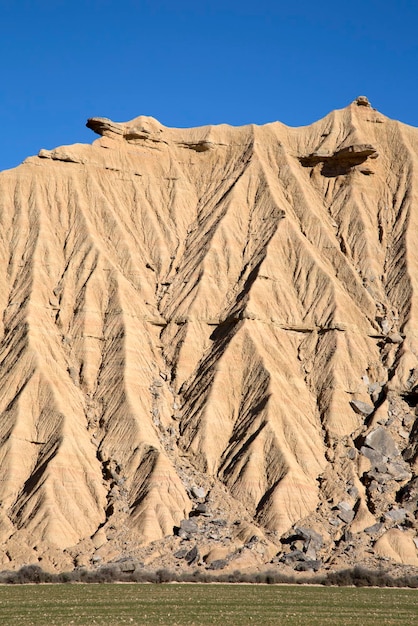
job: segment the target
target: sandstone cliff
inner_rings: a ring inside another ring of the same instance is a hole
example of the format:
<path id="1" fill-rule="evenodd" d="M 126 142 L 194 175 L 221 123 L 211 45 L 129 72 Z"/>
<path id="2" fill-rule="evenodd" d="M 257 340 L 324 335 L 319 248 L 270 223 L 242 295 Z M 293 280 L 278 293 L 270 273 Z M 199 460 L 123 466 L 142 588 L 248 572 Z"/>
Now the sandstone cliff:
<path id="1" fill-rule="evenodd" d="M 88 127 L 101 136 L 91 145 L 70 145 L 47 151 L 0 175 L 0 414 L 0 563 L 5 569 L 33 561 L 55 568 L 135 557 L 149 563 L 177 562 L 238 569 L 269 563 L 318 567 L 380 559 L 417 566 L 418 422 L 415 413 L 418 395 L 418 130 L 386 118 L 362 97 L 310 126 L 292 129 L 280 123 L 236 128 L 226 125 L 170 130 L 149 116 L 118 124 L 102 117 L 88 120 Z M 188 552 L 195 543 L 199 554 L 193 559 Z"/>

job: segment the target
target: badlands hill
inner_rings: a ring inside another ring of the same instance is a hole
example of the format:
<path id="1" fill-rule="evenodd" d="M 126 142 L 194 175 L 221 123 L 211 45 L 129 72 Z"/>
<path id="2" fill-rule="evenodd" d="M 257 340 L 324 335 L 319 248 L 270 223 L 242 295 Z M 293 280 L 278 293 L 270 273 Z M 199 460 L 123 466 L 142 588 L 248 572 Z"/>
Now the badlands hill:
<path id="1" fill-rule="evenodd" d="M 56 570 L 128 559 L 150 566 L 244 570 L 270 567 L 314 570 L 360 563 L 371 566 L 387 563 L 418 567 L 418 423 L 415 412 L 418 401 L 418 130 L 386 118 L 363 97 L 303 129 L 276 123 L 235 128 L 227 125 L 171 130 L 148 116 L 123 124 L 95 117 L 86 124 L 100 136 L 92 145 L 75 144 L 40 153 L 0 176 L 0 412 L 0 565 L 4 570 L 32 562 Z"/>

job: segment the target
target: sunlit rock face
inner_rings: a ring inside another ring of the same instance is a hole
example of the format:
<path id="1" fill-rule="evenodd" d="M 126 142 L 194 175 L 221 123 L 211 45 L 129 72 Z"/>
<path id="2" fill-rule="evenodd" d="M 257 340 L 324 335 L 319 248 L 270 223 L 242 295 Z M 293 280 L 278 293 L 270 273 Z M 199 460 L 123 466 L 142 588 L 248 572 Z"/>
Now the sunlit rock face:
<path id="1" fill-rule="evenodd" d="M 171 129 L 146 116 L 124 123 L 92 117 L 86 125 L 101 136 L 91 145 L 78 144 L 41 151 L 17 168 L 0 174 L 0 412 L 0 563 L 6 568 L 40 560 L 51 569 L 122 558 L 124 554 L 145 554 L 149 543 L 157 541 L 157 556 L 150 563 L 164 562 L 183 540 L 181 522 L 192 516 L 198 529 L 193 530 L 202 558 L 230 542 L 220 561 L 232 567 L 258 567 L 287 552 L 293 532 L 304 554 L 309 554 L 310 530 L 322 536 L 310 557 L 336 564 L 350 562 L 341 540 L 350 536 L 354 561 L 371 554 L 418 566 L 416 533 L 418 432 L 415 410 L 418 399 L 418 130 L 384 117 L 363 97 L 308 127 L 292 128 L 280 124 Z"/>

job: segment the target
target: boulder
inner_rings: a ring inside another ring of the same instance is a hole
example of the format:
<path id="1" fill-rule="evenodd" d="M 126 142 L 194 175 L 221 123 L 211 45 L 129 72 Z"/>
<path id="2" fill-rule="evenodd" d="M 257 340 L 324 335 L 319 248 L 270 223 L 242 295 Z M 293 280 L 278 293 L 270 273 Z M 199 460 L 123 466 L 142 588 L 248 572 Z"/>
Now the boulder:
<path id="1" fill-rule="evenodd" d="M 411 472 L 409 471 L 409 467 L 405 464 L 400 463 L 396 462 L 392 462 L 387 465 L 387 472 L 397 481 L 409 480 L 412 476 Z"/>
<path id="2" fill-rule="evenodd" d="M 316 550 L 313 546 L 309 545 L 303 550 L 305 551 L 305 555 L 307 559 L 314 560 L 317 558 L 317 554 Z"/>
<path id="3" fill-rule="evenodd" d="M 206 495 L 206 490 L 202 487 L 193 486 L 191 489 L 191 495 L 196 498 L 200 499 L 205 497 Z"/>
<path id="4" fill-rule="evenodd" d="M 402 523 L 406 520 L 407 510 L 402 508 L 400 509 L 392 509 L 385 514 L 385 518 L 390 521 L 398 523 Z"/>
<path id="5" fill-rule="evenodd" d="M 354 486 L 350 486 L 347 490 L 347 492 L 353 499 L 357 499 L 359 494 L 358 488 Z"/>
<path id="6" fill-rule="evenodd" d="M 368 391 L 370 395 L 371 395 L 377 392 L 378 393 L 380 393 L 382 389 L 383 386 L 382 383 L 378 382 L 373 382 L 375 383 L 371 383 L 368 387 Z"/>
<path id="7" fill-rule="evenodd" d="M 415 512 L 418 508 L 418 478 L 414 478 L 414 479 L 404 486 L 400 492 L 400 503 L 411 512 Z"/>
<path id="8" fill-rule="evenodd" d="M 298 561 L 302 561 L 306 560 L 305 553 L 300 550 L 294 550 L 290 552 L 283 555 L 280 560 L 285 563 L 293 563 Z"/>
<path id="9" fill-rule="evenodd" d="M 367 435 L 365 439 L 365 445 L 370 448 L 389 458 L 399 456 L 399 452 L 394 441 L 389 433 L 381 426 L 380 426 L 374 430 Z"/>
<path id="10" fill-rule="evenodd" d="M 211 562 L 211 563 L 208 567 L 209 570 L 219 570 L 225 568 L 228 563 L 229 562 L 225 559 L 219 559 Z"/>
<path id="11" fill-rule="evenodd" d="M 386 459 L 381 453 L 366 446 L 361 446 L 360 453 L 370 460 L 372 467 L 377 469 L 382 472 L 386 471 Z"/>
<path id="12" fill-rule="evenodd" d="M 197 545 L 195 545 L 184 557 L 188 564 L 189 566 L 198 562 L 200 557 Z"/>
<path id="13" fill-rule="evenodd" d="M 179 550 L 174 553 L 174 557 L 178 559 L 183 559 L 189 551 L 190 550 L 184 548 Z"/>
<path id="14" fill-rule="evenodd" d="M 349 503 L 342 501 L 337 506 L 338 511 L 337 515 L 342 521 L 346 523 L 350 523 L 354 518 L 355 514 L 354 511 Z"/>
<path id="15" fill-rule="evenodd" d="M 374 411 L 374 406 L 371 405 L 362 401 L 356 400 L 352 400 L 351 402 L 350 400 L 350 405 L 356 413 L 367 417 L 367 416 L 371 415 Z"/>
<path id="16" fill-rule="evenodd" d="M 176 534 L 181 537 L 185 538 L 198 532 L 198 527 L 196 523 L 192 520 L 181 520 L 179 528 L 175 529 L 176 530 L 177 530 Z"/>
<path id="17" fill-rule="evenodd" d="M 368 391 L 373 402 L 376 403 L 378 400 L 382 391 L 383 385 L 383 384 L 379 382 L 375 382 L 375 383 L 370 384 L 368 388 Z"/>
<path id="18" fill-rule="evenodd" d="M 365 532 L 370 535 L 374 535 L 380 531 L 383 527 L 383 524 L 379 522 L 378 522 L 364 529 L 364 533 Z"/>
<path id="19" fill-rule="evenodd" d="M 197 515 L 203 514 L 201 515 L 207 514 L 207 505 L 203 503 L 199 503 L 195 508 L 194 510 L 195 514 L 199 514 Z"/>
<path id="20" fill-rule="evenodd" d="M 304 572 L 311 571 L 315 572 L 319 570 L 322 564 L 322 560 L 306 560 L 308 561 L 298 562 L 295 566 L 294 568 L 296 572 L 297 571 Z"/>
<path id="21" fill-rule="evenodd" d="M 356 458 L 357 454 L 357 452 L 355 448 L 351 447 L 348 451 L 347 453 L 347 457 L 351 460 L 353 460 Z"/>
<path id="22" fill-rule="evenodd" d="M 400 344 L 403 342 L 404 338 L 398 333 L 394 332 L 394 333 L 389 334 L 387 338 L 388 342 L 395 344 Z"/>
<path id="23" fill-rule="evenodd" d="M 415 422 L 416 416 L 412 414 L 408 413 L 403 417 L 403 421 L 402 422 L 404 427 L 407 428 L 408 428 L 412 427 L 413 423 Z"/>
<path id="24" fill-rule="evenodd" d="M 295 526 L 294 529 L 295 534 L 300 537 L 305 541 L 305 549 L 310 546 L 316 550 L 321 549 L 323 545 L 323 539 L 321 535 L 315 531 L 311 529 L 305 527 L 299 526 Z"/>
<path id="25" fill-rule="evenodd" d="M 380 322 L 381 327 L 382 331 L 385 335 L 388 335 L 389 332 L 391 327 L 387 318 L 380 318 L 379 322 Z"/>
<path id="26" fill-rule="evenodd" d="M 367 474 L 368 480 L 374 482 L 379 484 L 377 485 L 385 485 L 394 478 L 389 474 L 385 472 L 379 471 L 378 469 L 374 469 L 376 470 L 370 471 Z M 369 490 L 370 492 L 370 488 L 369 486 Z"/>

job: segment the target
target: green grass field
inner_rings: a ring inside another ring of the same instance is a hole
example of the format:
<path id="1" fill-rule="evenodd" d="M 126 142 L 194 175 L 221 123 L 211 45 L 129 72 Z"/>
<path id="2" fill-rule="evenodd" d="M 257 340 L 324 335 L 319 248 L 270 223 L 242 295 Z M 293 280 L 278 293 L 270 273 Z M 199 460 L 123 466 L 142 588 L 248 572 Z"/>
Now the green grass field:
<path id="1" fill-rule="evenodd" d="M 281 624 L 292 625 L 302 624 L 317 625 L 380 625 L 391 624 L 416 626 L 418 622 L 418 590 L 362 588 L 341 588 L 298 586 L 254 585 L 148 584 L 68 584 L 64 585 L 16 585 L 0 586 L 0 624 L 65 626 L 70 625 L 115 625 L 123 624 L 195 626 L 213 625 L 234 626 L 259 624 L 264 626 Z"/>

